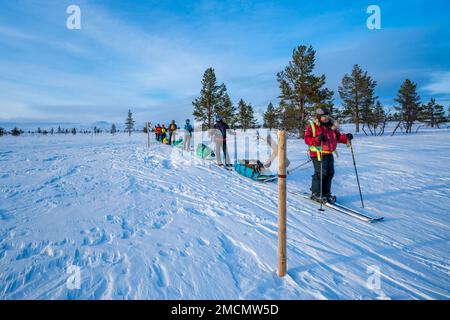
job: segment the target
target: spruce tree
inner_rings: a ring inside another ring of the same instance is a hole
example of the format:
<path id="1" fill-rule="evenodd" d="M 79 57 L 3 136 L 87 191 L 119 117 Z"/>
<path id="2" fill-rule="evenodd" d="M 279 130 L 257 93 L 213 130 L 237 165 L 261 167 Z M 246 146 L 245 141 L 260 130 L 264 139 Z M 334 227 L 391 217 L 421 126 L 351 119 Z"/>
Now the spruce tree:
<path id="1" fill-rule="evenodd" d="M 117 131 L 116 125 L 113 123 L 111 127 L 111 131 L 110 131 L 112 135 L 115 135 Z"/>
<path id="2" fill-rule="evenodd" d="M 352 121 L 355 122 L 356 132 L 359 132 L 360 127 L 360 123 L 367 123 L 372 114 L 374 106 L 374 103 L 377 97 L 374 96 L 374 90 L 376 86 L 376 81 L 371 78 L 366 71 L 363 71 L 358 64 L 353 66 L 351 75 L 345 74 L 342 80 L 342 84 L 338 89 L 340 97 L 341 97 L 344 109 L 344 114 L 350 116 Z"/>
<path id="3" fill-rule="evenodd" d="M 233 105 L 231 100 L 227 92 L 226 93 L 226 88 L 224 85 L 223 88 L 221 95 L 222 96 L 219 102 L 218 106 L 215 111 L 215 113 L 221 116 L 224 120 L 230 127 L 234 128 L 236 124 L 236 109 Z"/>
<path id="4" fill-rule="evenodd" d="M 244 99 L 240 99 L 238 103 L 238 115 L 237 115 L 239 127 L 245 131 L 250 128 L 254 128 L 256 125 L 256 121 L 254 117 L 254 112 L 253 107 L 249 104 L 245 103 Z"/>
<path id="5" fill-rule="evenodd" d="M 6 132 L 4 128 L 0 127 L 0 136 L 2 136 L 6 134 Z"/>
<path id="6" fill-rule="evenodd" d="M 400 114 L 400 119 L 398 124 L 396 128 L 394 129 L 393 133 L 394 135 L 401 123 L 405 123 L 406 133 L 411 133 L 413 124 L 417 119 L 421 108 L 420 105 L 421 104 L 420 99 L 416 91 L 417 85 L 410 80 L 406 79 L 401 86 L 395 99 L 395 100 L 399 105 L 394 107 Z"/>
<path id="7" fill-rule="evenodd" d="M 133 119 L 133 115 L 131 111 L 131 110 L 128 111 L 128 115 L 125 124 L 127 132 L 128 130 L 129 136 L 131 136 L 131 132 L 134 130 L 134 126 L 135 122 Z"/>
<path id="8" fill-rule="evenodd" d="M 278 128 L 279 126 L 280 119 L 279 110 L 275 108 L 271 102 L 270 102 L 268 106 L 266 111 L 263 116 L 264 123 L 264 127 L 269 129 Z"/>
<path id="9" fill-rule="evenodd" d="M 202 88 L 199 97 L 195 99 L 192 103 L 194 107 L 193 115 L 196 120 L 200 122 L 209 129 L 213 127 L 214 121 L 214 113 L 217 112 L 223 102 L 223 96 L 226 91 L 225 84 L 217 85 L 217 81 L 214 69 L 209 67 L 204 73 L 202 81 Z"/>
<path id="10" fill-rule="evenodd" d="M 311 46 L 307 47 L 302 45 L 293 50 L 292 61 L 289 62 L 285 69 L 277 74 L 277 78 L 281 92 L 280 97 L 280 104 L 283 113 L 289 112 L 295 118 L 288 121 L 283 121 L 286 128 L 291 127 L 293 121 L 296 127 L 298 129 L 299 137 L 303 137 L 305 132 L 307 117 L 307 113 L 311 112 L 321 104 L 330 104 L 334 93 L 330 89 L 323 88 L 326 79 L 325 75 L 315 76 L 313 73 L 315 65 L 315 51 Z M 283 115 L 284 120 L 288 119 L 287 115 Z"/>

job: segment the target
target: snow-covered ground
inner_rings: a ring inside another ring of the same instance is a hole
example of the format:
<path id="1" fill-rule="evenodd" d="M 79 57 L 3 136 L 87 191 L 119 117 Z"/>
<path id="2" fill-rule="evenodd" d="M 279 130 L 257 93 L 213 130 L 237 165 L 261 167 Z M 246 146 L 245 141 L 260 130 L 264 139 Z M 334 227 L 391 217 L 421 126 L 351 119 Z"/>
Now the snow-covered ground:
<path id="1" fill-rule="evenodd" d="M 375 137 L 358 136 L 354 144 L 364 199 L 368 212 L 386 217 L 383 222 L 368 224 L 329 210 L 319 212 L 316 205 L 288 196 L 288 275 L 282 279 L 277 276 L 277 183 L 261 184 L 197 159 L 179 149 L 155 143 L 147 149 L 145 134 L 83 136 L 29 136 L 0 138 L 0 299 L 378 299 L 450 299 L 450 130 L 421 130 L 419 134 Z M 342 203 L 358 208 L 359 196 L 350 151 L 341 144 L 333 190 Z M 312 169 L 310 165 L 288 176 L 288 189 L 308 191 Z M 288 139 L 288 156 L 294 166 L 307 160 L 303 140 Z M 80 268 L 80 288 L 74 290 L 73 278 L 76 267 Z M 259 154 L 263 160 L 267 158 L 267 149 L 261 144 Z M 380 288 L 374 288 L 375 280 L 380 270 Z M 249 144 L 255 145 L 254 132 L 249 132 Z M 240 136 L 239 149 L 242 158 L 244 141 Z"/>

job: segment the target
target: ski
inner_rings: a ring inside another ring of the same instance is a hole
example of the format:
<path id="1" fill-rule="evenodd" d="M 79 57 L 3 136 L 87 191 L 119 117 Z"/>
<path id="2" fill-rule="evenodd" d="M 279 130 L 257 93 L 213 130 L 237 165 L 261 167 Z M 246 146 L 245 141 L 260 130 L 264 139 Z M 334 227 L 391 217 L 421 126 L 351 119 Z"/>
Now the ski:
<path id="1" fill-rule="evenodd" d="M 224 165 L 213 164 L 217 167 L 220 167 L 218 168 L 224 169 L 228 171 L 232 171 L 234 170 L 230 167 L 228 167 Z"/>
<path id="2" fill-rule="evenodd" d="M 350 211 L 356 214 L 359 214 L 365 216 L 370 219 L 374 220 L 375 221 L 379 221 L 384 219 L 384 217 L 373 217 L 371 216 L 356 210 L 343 205 L 338 203 L 334 203 L 334 205 L 345 210 Z"/>
<path id="3" fill-rule="evenodd" d="M 333 204 L 325 202 L 324 201 L 323 205 L 338 212 L 345 214 L 366 222 L 371 222 L 369 223 L 380 221 L 384 219 L 384 217 L 374 217 L 356 210 L 352 209 L 340 204 L 336 203 Z M 309 194 L 300 192 L 292 191 L 288 191 L 289 193 L 303 198 L 315 203 L 319 203 L 319 202 L 312 199 L 311 199 Z"/>

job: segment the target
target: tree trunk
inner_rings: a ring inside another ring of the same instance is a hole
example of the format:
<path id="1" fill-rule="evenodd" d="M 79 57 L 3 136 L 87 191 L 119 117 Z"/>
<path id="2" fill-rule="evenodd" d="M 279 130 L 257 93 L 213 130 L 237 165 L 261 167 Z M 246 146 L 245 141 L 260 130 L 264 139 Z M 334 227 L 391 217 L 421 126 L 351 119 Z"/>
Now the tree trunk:
<path id="1" fill-rule="evenodd" d="M 397 130 L 400 126 L 401 122 L 401 120 L 400 120 L 394 130 L 392 134 L 390 135 L 393 136 Z"/>
<path id="2" fill-rule="evenodd" d="M 304 122 L 305 114 L 304 105 L 304 101 L 303 98 L 300 102 L 300 116 L 299 131 L 298 135 L 299 139 L 301 139 L 303 138 L 305 133 Z"/>

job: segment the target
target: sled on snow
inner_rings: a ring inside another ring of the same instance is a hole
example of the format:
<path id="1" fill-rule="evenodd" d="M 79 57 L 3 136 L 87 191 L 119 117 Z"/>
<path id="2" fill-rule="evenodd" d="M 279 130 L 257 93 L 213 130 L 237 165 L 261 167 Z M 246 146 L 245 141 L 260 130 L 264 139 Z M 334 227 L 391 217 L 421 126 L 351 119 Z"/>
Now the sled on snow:
<path id="1" fill-rule="evenodd" d="M 263 164 L 258 160 L 248 160 L 242 159 L 235 161 L 234 166 L 235 171 L 244 176 L 253 180 L 261 182 L 268 182 L 277 180 L 277 175 L 269 174 L 266 171 Z"/>
<path id="2" fill-rule="evenodd" d="M 183 142 L 183 139 L 181 138 L 177 140 L 172 143 L 172 145 L 176 147 L 177 146 L 181 146 Z"/>
<path id="3" fill-rule="evenodd" d="M 211 160 L 215 158 L 215 154 L 211 148 L 204 144 L 200 144 L 197 146 L 196 153 L 196 154 L 199 158 L 204 159 Z"/>

